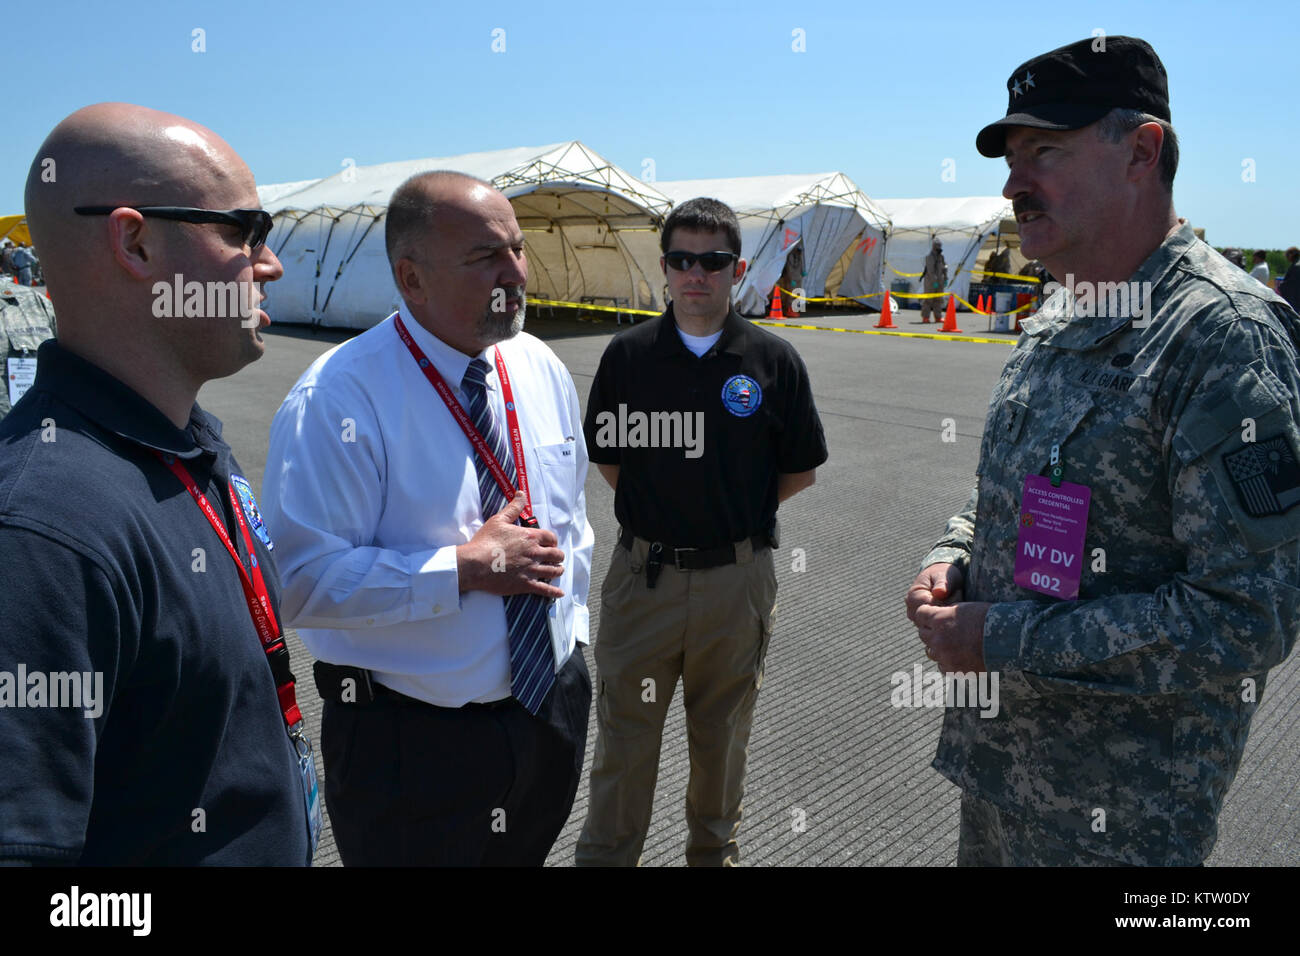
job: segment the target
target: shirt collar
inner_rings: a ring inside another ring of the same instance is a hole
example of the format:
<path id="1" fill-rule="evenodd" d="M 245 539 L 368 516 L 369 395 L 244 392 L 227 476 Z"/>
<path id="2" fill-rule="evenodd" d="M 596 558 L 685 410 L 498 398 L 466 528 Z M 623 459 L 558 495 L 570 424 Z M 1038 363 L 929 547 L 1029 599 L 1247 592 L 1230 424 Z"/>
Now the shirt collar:
<path id="1" fill-rule="evenodd" d="M 1132 316 L 1103 317 L 1074 317 L 1064 289 L 1058 289 L 1035 315 L 1020 322 L 1022 331 L 1032 336 L 1046 333 L 1044 340 L 1050 339 L 1055 348 L 1087 349 L 1096 346 L 1131 322 Z M 1129 288 L 1151 289 L 1151 301 L 1145 302 L 1149 315 L 1154 314 L 1157 289 L 1197 240 L 1192 227 L 1184 220 L 1172 231 L 1138 268 L 1128 281 Z"/>
<path id="2" fill-rule="evenodd" d="M 721 335 L 705 356 L 715 352 L 725 352 L 739 356 L 744 354 L 744 350 L 751 332 L 750 323 L 738 314 L 733 307 L 729 311 L 722 326 Z M 679 334 L 671 302 L 660 320 L 660 324 L 652 349 L 654 354 L 664 356 L 684 354 L 695 360 L 696 356 L 685 346 Z"/>
<path id="3" fill-rule="evenodd" d="M 104 429 L 134 443 L 185 459 L 195 458 L 205 451 L 215 453 L 224 446 L 221 422 L 196 404 L 192 406 L 187 430 L 180 430 L 156 407 L 112 375 L 51 339 L 41 344 L 37 353 L 37 372 L 34 388 L 46 390 L 77 410 L 83 417 Z"/>
<path id="4" fill-rule="evenodd" d="M 487 362 L 489 370 L 487 387 L 492 388 L 492 375 L 495 368 L 491 345 L 477 356 L 471 357 L 444 342 L 428 330 L 411 315 L 403 302 L 397 311 L 411 336 L 449 386 L 459 390 L 472 358 L 480 358 Z M 398 339 L 398 346 L 403 352 L 407 349 Z"/>

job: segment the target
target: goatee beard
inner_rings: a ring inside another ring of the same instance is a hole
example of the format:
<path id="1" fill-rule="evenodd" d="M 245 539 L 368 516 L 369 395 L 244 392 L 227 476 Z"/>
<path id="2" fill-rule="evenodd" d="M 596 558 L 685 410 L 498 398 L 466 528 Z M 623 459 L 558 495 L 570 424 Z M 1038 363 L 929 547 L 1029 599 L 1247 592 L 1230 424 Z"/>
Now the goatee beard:
<path id="1" fill-rule="evenodd" d="M 524 327 L 526 307 L 526 302 L 513 314 L 498 312 L 489 307 L 482 316 L 476 326 L 475 332 L 479 341 L 492 345 L 511 338 L 518 334 Z M 522 290 L 520 294 L 522 300 L 523 296 Z"/>

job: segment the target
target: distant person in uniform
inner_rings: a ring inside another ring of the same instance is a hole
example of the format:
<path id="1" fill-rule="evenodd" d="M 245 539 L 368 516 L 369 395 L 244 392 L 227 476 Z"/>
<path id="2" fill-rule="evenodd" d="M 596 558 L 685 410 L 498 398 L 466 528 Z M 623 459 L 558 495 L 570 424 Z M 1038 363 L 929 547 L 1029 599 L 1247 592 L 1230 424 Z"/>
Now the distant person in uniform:
<path id="1" fill-rule="evenodd" d="M 804 311 L 807 305 L 803 299 L 796 299 L 793 294 L 797 289 L 803 295 L 804 259 L 802 240 L 787 254 L 780 285 L 785 290 L 781 294 L 784 316 L 790 317 Z"/>
<path id="2" fill-rule="evenodd" d="M 1016 273 L 1031 280 L 1034 291 L 1034 302 L 1033 311 L 1038 311 L 1046 297 L 1044 293 L 1045 284 L 1050 281 L 1051 277 L 1042 263 L 1037 258 L 1029 261 Z M 1021 318 L 1026 313 L 1018 313 Z"/>
<path id="3" fill-rule="evenodd" d="M 59 309 L 58 338 L 40 344 L 34 382 L 0 425 L 0 665 L 27 675 L 16 683 L 25 704 L 0 706 L 0 865 L 308 865 L 320 824 L 315 776 L 280 623 L 279 583 L 253 491 L 221 433 L 221 423 L 195 402 L 203 383 L 234 374 L 264 353 L 261 285 L 282 276 L 280 263 L 264 243 L 272 218 L 260 208 L 252 173 L 231 147 L 211 130 L 181 117 L 129 104 L 102 103 L 79 110 L 60 122 L 42 144 L 26 178 L 25 211 Z M 209 315 L 193 316 L 157 309 L 159 283 L 170 289 L 175 278 L 244 291 Z M 42 177 L 47 163 L 57 163 L 57 182 Z"/>
<path id="4" fill-rule="evenodd" d="M 1103 52 L 1088 38 L 1019 65 L 1008 80 L 1008 114 L 978 133 L 976 148 L 1010 167 L 1003 195 L 1012 201 L 1024 252 L 1071 281 L 1022 324 L 1023 333 L 992 393 L 973 494 L 925 559 L 905 601 L 926 653 L 951 679 L 997 681 L 998 713 L 961 705 L 954 686 L 933 766 L 960 788 L 959 865 L 1199 865 L 1215 846 L 1218 814 L 1232 783 L 1270 670 L 1288 658 L 1300 629 L 1300 324 L 1290 307 L 1206 245 L 1175 212 L 1171 193 L 1178 157 L 1164 66 L 1146 41 L 1108 35 Z M 1102 285 L 1123 283 L 1132 296 L 1099 296 Z"/>
<path id="5" fill-rule="evenodd" d="M 1300 260 L 1300 249 L 1294 246 L 1286 249 L 1285 256 L 1289 264 L 1288 268 L 1279 285 L 1278 293 L 1295 309 L 1300 313 Z"/>
<path id="6" fill-rule="evenodd" d="M 989 258 L 984 269 L 983 282 L 991 287 L 998 284 L 1007 282 L 1011 267 L 1010 252 L 1009 248 L 1003 247 L 993 253 Z M 989 308 L 993 308 L 991 302 Z"/>
<path id="7" fill-rule="evenodd" d="M 31 286 L 33 282 L 33 272 L 37 259 L 32 250 L 24 243 L 20 243 L 13 254 L 12 261 L 19 283 L 25 286 Z"/>
<path id="8" fill-rule="evenodd" d="M 941 293 L 947 288 L 948 274 L 946 263 L 944 259 L 942 243 L 938 238 L 934 238 L 931 250 L 926 256 L 920 280 L 922 293 Z M 942 296 L 932 295 L 921 299 L 921 309 L 922 323 L 929 324 L 932 316 L 937 323 L 945 313 L 944 300 Z"/>
<path id="9" fill-rule="evenodd" d="M 985 277 L 990 280 L 1005 279 L 1006 275 L 1010 274 L 1011 262 L 1010 248 L 1003 247 L 990 256 L 985 268 L 985 272 L 992 274 Z"/>

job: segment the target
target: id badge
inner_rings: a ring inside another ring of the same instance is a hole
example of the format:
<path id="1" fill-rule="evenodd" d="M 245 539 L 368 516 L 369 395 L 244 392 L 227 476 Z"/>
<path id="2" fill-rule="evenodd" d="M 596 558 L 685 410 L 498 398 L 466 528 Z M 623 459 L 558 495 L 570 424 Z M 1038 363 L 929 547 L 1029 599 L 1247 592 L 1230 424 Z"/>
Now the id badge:
<path id="1" fill-rule="evenodd" d="M 292 739 L 298 754 L 298 764 L 307 812 L 310 841 L 310 856 L 313 858 L 319 844 L 322 822 L 318 784 L 310 739 L 300 733 Z"/>
<path id="2" fill-rule="evenodd" d="M 1078 597 L 1091 491 L 1087 486 L 1061 481 L 1057 487 L 1045 476 L 1029 475 L 1025 478 L 1017 540 L 1014 582 L 1020 587 L 1071 601 Z"/>
<path id="3" fill-rule="evenodd" d="M 559 672 L 568 659 L 570 649 L 569 644 L 572 631 L 572 604 L 568 601 L 551 600 L 547 610 L 547 616 L 550 638 L 552 647 L 555 673 Z"/>
<path id="4" fill-rule="evenodd" d="M 10 402 L 11 406 L 17 403 L 29 388 L 34 384 L 38 360 L 34 357 L 18 357 L 7 359 L 6 375 Z"/>

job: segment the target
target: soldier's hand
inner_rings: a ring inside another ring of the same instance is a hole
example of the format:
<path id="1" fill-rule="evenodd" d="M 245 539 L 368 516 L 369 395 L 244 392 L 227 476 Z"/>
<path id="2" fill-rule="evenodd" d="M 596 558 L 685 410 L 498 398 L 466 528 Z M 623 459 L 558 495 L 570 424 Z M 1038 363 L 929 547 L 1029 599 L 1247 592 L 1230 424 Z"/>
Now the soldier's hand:
<path id="1" fill-rule="evenodd" d="M 928 566 L 920 572 L 910 587 L 905 597 L 908 619 L 916 623 L 916 611 L 923 606 L 952 604 L 962 599 L 963 576 L 959 567 L 950 563 L 939 563 Z"/>
<path id="2" fill-rule="evenodd" d="M 984 671 L 983 636 L 984 624 L 990 604 L 983 602 L 963 602 L 945 606 L 927 605 L 918 608 L 915 617 L 920 638 L 927 648 L 927 656 L 936 662 L 944 673 L 976 673 Z"/>
<path id="3" fill-rule="evenodd" d="M 558 539 L 552 531 L 539 528 L 525 528 L 515 524 L 526 503 L 523 494 L 519 493 L 499 512 L 486 521 L 469 543 L 456 547 L 460 592 L 480 590 L 503 596 L 524 593 L 553 598 L 564 597 L 563 591 L 547 582 L 563 574 L 564 552 L 557 547 Z"/>

